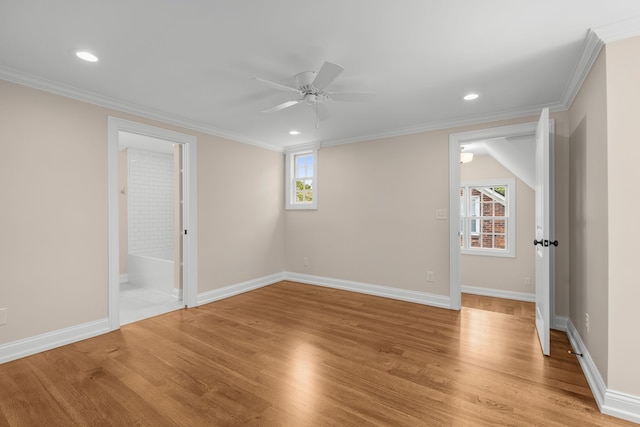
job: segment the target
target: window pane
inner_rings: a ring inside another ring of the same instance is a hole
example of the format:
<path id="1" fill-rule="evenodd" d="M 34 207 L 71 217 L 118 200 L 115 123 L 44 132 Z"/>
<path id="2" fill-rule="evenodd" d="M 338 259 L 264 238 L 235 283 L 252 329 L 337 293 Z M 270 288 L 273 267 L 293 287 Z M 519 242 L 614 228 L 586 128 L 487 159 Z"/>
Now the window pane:
<path id="1" fill-rule="evenodd" d="M 480 198 L 476 196 L 472 196 L 471 200 L 470 209 L 470 216 L 480 216 Z"/>
<path id="2" fill-rule="evenodd" d="M 479 220 L 477 219 L 470 219 L 470 233 L 475 234 L 479 233 L 480 232 L 479 225 Z"/>
<path id="3" fill-rule="evenodd" d="M 298 178 L 305 177 L 306 175 L 305 158 L 304 156 L 296 156 L 295 169 L 295 177 Z"/>
<path id="4" fill-rule="evenodd" d="M 481 215 L 484 216 L 493 216 L 494 214 L 494 206 L 493 202 L 488 196 L 484 196 L 482 207 Z"/>
<path id="5" fill-rule="evenodd" d="M 310 180 L 306 180 L 304 186 L 305 191 L 305 195 L 304 199 L 307 203 L 313 201 L 313 194 L 312 181 Z"/>

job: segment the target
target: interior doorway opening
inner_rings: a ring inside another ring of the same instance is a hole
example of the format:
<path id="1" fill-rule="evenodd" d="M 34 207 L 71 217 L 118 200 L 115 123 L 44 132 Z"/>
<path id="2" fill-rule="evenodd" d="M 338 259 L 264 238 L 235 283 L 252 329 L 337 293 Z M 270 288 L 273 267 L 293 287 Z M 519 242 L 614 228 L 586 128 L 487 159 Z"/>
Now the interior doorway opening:
<path id="1" fill-rule="evenodd" d="M 110 328 L 114 330 L 127 323 L 184 307 L 197 306 L 197 190 L 196 137 L 109 116 L 108 123 L 109 241 L 108 313 Z"/>
<path id="2" fill-rule="evenodd" d="M 119 247 L 120 257 L 119 316 L 122 325 L 175 310 L 183 307 L 182 254 L 182 144 L 120 130 L 119 135 L 119 198 L 120 240 Z"/>
<path id="3" fill-rule="evenodd" d="M 549 120 L 548 109 L 543 110 L 538 122 L 452 134 L 449 139 L 450 185 L 450 306 L 454 309 L 460 309 L 462 291 L 461 272 L 460 224 L 456 214 L 460 211 L 460 192 L 461 180 L 460 176 L 461 148 L 463 144 L 484 140 L 535 137 L 535 151 L 536 157 L 534 177 L 536 218 L 535 238 L 539 239 L 538 235 L 540 230 L 545 234 L 553 235 L 553 186 L 549 184 L 553 182 L 553 145 L 554 123 Z M 548 354 L 548 341 L 550 325 L 554 324 L 555 309 L 553 254 L 548 251 L 544 256 L 546 264 L 543 274 L 538 267 L 538 261 L 540 257 L 536 257 L 536 284 L 535 288 L 536 318 L 536 328 L 539 334 L 543 353 Z M 539 226 L 540 218 L 544 219 L 544 227 Z M 538 156 L 539 152 L 544 152 L 545 156 Z M 540 199 L 546 200 L 545 204 L 540 203 Z M 544 313 L 543 317 L 537 314 Z"/>

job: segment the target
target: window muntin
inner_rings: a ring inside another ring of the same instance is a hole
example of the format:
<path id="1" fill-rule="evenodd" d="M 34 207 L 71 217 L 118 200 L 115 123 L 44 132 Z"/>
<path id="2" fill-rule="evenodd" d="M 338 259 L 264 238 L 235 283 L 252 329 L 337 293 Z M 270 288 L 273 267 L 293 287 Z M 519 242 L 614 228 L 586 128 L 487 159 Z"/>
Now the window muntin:
<path id="1" fill-rule="evenodd" d="M 484 181 L 462 183 L 460 191 L 460 244 L 462 253 L 469 254 L 479 254 L 499 256 L 515 256 L 515 179 L 488 182 Z"/>

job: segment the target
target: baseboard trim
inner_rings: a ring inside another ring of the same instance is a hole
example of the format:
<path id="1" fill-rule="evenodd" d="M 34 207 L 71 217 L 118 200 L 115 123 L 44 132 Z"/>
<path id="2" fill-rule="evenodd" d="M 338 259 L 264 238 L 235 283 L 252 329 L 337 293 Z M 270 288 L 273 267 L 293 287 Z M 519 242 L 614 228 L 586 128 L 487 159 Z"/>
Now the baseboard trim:
<path id="1" fill-rule="evenodd" d="M 576 353 L 581 353 L 583 357 L 577 356 L 579 362 L 599 408 L 602 413 L 633 422 L 640 423 L 640 396 L 636 396 L 623 393 L 608 389 L 586 347 L 579 333 L 570 319 L 567 319 L 567 334 L 571 345 Z"/>
<path id="2" fill-rule="evenodd" d="M 551 328 L 555 330 L 564 331 L 562 332 L 567 332 L 568 328 L 568 321 L 569 321 L 568 317 L 562 316 L 558 316 L 556 315 L 553 320 Z"/>
<path id="3" fill-rule="evenodd" d="M 203 305 L 243 293 L 253 290 L 276 283 L 285 279 L 285 273 L 277 273 L 272 275 L 266 276 L 217 289 L 198 294 L 197 301 L 197 305 Z"/>
<path id="4" fill-rule="evenodd" d="M 290 272 L 284 272 L 285 280 L 343 290 L 399 300 L 442 308 L 451 309 L 450 297 L 444 296 L 420 292 L 358 282 L 310 275 Z"/>
<path id="5" fill-rule="evenodd" d="M 0 345 L 0 364 L 69 344 L 110 332 L 109 322 L 108 318 L 103 318 L 98 320 L 50 332 L 5 344 Z"/>
<path id="6" fill-rule="evenodd" d="M 474 286 L 462 285 L 460 290 L 464 293 L 507 299 L 528 302 L 535 302 L 535 294 L 494 289 L 477 287 Z"/>
<path id="7" fill-rule="evenodd" d="M 602 413 L 640 424 L 640 397 L 610 390 L 606 390 L 604 398 L 604 404 L 601 408 Z"/>

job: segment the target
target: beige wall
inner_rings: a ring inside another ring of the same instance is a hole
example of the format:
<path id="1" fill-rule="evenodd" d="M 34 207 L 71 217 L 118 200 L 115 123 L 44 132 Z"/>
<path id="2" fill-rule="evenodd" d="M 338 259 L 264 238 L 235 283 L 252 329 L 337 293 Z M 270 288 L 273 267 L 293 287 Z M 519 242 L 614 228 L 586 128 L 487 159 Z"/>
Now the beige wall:
<path id="1" fill-rule="evenodd" d="M 536 121 L 538 117 L 526 117 L 520 119 L 489 123 L 323 148 L 319 149 L 319 209 L 315 211 L 286 211 L 286 271 L 386 286 L 443 295 L 449 295 L 449 221 L 435 220 L 435 209 L 449 207 L 449 171 L 448 164 L 449 134 Z M 566 194 L 568 186 L 565 173 L 568 148 L 568 114 L 555 112 L 556 134 L 556 184 L 560 198 Z M 568 263 L 560 261 L 556 266 L 556 314 L 568 317 Z M 567 204 L 559 203 L 555 208 L 558 240 L 567 241 Z M 568 257 L 568 244 L 561 244 L 556 251 L 556 258 L 565 261 Z M 426 271 L 434 271 L 435 283 L 426 283 Z M 303 257 L 308 257 L 311 265 L 303 266 Z"/>
<path id="2" fill-rule="evenodd" d="M 609 351 L 608 388 L 640 397 L 640 365 L 637 360 L 640 350 L 637 328 L 640 323 L 640 312 L 637 307 L 640 302 L 640 283 L 636 269 L 638 261 L 638 242 L 640 238 L 640 224 L 628 216 L 640 210 L 640 199 L 635 195 L 640 177 L 638 163 L 640 148 L 638 126 L 640 115 L 638 104 L 640 97 L 640 37 L 606 45 L 607 111 L 607 149 L 605 158 L 608 162 L 608 267 L 608 345 Z"/>
<path id="3" fill-rule="evenodd" d="M 8 309 L 8 323 L 0 328 L 0 344 L 105 317 L 107 313 L 107 204 L 106 113 L 97 114 L 95 108 L 61 97 L 0 81 L 0 143 L 2 147 L 0 159 L 0 182 L 2 186 L 2 207 L 0 215 L 0 271 L 2 276 L 0 290 L 0 305 Z"/>
<path id="4" fill-rule="evenodd" d="M 199 253 L 198 280 L 200 293 L 210 290 L 284 271 L 284 187 L 283 183 L 284 169 L 284 154 L 226 140 L 211 141 L 214 137 L 208 137 L 211 143 L 202 143 L 199 135 L 198 150 L 198 249 Z"/>
<path id="5" fill-rule="evenodd" d="M 2 284 L 0 288 L 0 308 L 8 308 L 8 324 L 0 327 L 0 344 L 107 317 L 107 117 L 111 115 L 193 135 L 198 138 L 198 289 L 200 293 L 282 271 L 284 266 L 283 173 L 283 154 L 171 126 L 0 80 L 0 141 L 2 152 L 0 159 L 0 181 L 2 185 L 2 208 L 0 212 L 0 269 Z"/>
<path id="6" fill-rule="evenodd" d="M 448 208 L 449 199 L 448 176 L 448 132 L 440 131 L 324 148 L 319 150 L 318 159 L 318 211 L 287 211 L 286 266 L 288 271 L 444 295 L 449 293 L 448 221 L 434 221 L 435 208 Z M 435 282 L 428 284 L 425 279 L 427 269 L 435 272 Z M 308 257 L 310 266 L 303 266 L 303 257 Z"/>
<path id="7" fill-rule="evenodd" d="M 592 68 L 570 110 L 571 122 L 570 153 L 569 169 L 570 173 L 570 243 L 571 251 L 570 318 L 581 336 L 603 379 L 607 381 L 608 353 L 608 305 L 607 284 L 608 266 L 607 171 L 607 126 L 605 74 L 605 55 L 604 50 Z M 590 315 L 590 331 L 586 332 L 585 313 Z"/>
<path id="8" fill-rule="evenodd" d="M 498 290 L 531 294 L 535 294 L 535 249 L 531 243 L 535 234 L 535 192 L 489 155 L 483 156 L 475 156 L 472 162 L 461 165 L 461 181 L 468 181 L 501 178 L 512 178 L 516 180 L 516 217 L 516 234 L 515 257 L 502 257 L 471 255 L 461 255 L 461 281 L 462 285 Z M 524 277 L 530 277 L 531 285 L 524 285 Z"/>

